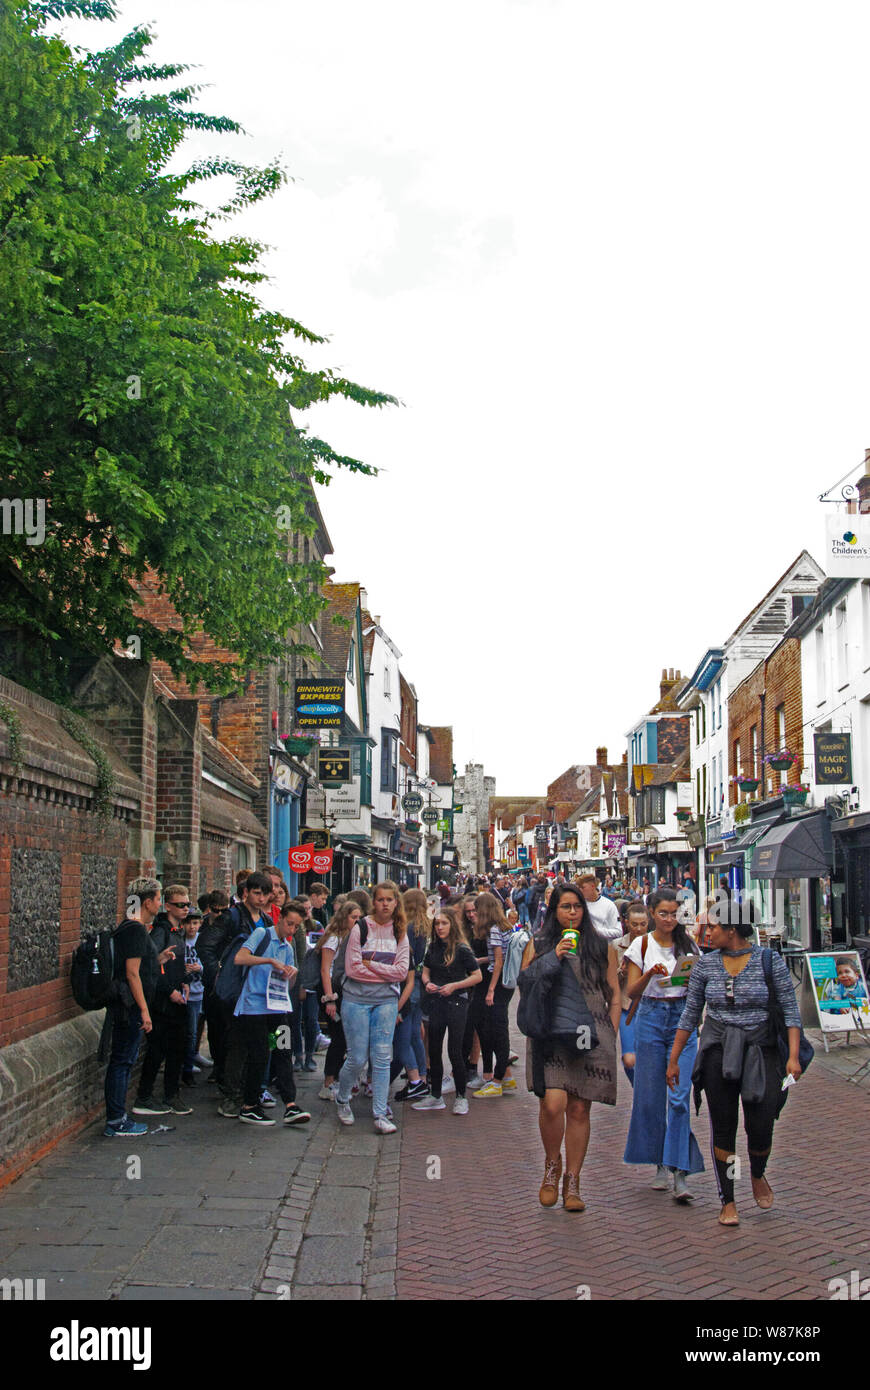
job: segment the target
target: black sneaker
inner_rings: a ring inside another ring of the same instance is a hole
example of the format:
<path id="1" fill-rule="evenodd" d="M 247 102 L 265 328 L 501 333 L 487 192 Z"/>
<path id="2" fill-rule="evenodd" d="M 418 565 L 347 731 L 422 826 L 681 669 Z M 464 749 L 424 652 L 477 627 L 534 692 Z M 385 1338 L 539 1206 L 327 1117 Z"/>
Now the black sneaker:
<path id="1" fill-rule="evenodd" d="M 395 1101 L 416 1101 L 424 1098 L 430 1094 L 430 1087 L 428 1083 L 421 1078 L 417 1083 L 410 1083 L 394 1096 Z"/>
<path id="2" fill-rule="evenodd" d="M 190 1088 L 195 1087 L 197 1083 L 193 1074 L 183 1074 L 181 1080 L 183 1085 Z"/>
<path id="3" fill-rule="evenodd" d="M 164 1103 L 168 1112 L 177 1115 L 187 1115 L 193 1113 L 192 1108 L 179 1096 L 166 1099 Z"/>
<path id="4" fill-rule="evenodd" d="M 275 1121 L 265 1116 L 259 1108 L 243 1109 L 239 1112 L 239 1120 L 244 1123 L 249 1124 L 258 1125 L 262 1127 L 275 1125 Z"/>
<path id="5" fill-rule="evenodd" d="M 310 1121 L 311 1117 L 310 1113 L 303 1110 L 296 1103 L 288 1103 L 285 1108 L 283 1121 L 284 1125 L 301 1124 L 306 1123 Z"/>
<path id="6" fill-rule="evenodd" d="M 133 1115 L 163 1115 L 171 1113 L 171 1107 L 167 1103 L 160 1104 L 152 1097 L 137 1098 L 132 1108 Z"/>

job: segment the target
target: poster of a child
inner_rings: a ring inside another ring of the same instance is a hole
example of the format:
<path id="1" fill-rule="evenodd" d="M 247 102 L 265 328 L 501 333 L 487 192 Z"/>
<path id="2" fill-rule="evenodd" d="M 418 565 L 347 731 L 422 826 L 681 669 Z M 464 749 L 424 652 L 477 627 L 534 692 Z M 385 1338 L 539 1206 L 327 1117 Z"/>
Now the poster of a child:
<path id="1" fill-rule="evenodd" d="M 811 955 L 809 959 L 821 1026 L 824 1031 L 841 1031 L 845 1029 L 870 1028 L 870 1001 L 858 952 L 837 952 L 830 954 Z"/>

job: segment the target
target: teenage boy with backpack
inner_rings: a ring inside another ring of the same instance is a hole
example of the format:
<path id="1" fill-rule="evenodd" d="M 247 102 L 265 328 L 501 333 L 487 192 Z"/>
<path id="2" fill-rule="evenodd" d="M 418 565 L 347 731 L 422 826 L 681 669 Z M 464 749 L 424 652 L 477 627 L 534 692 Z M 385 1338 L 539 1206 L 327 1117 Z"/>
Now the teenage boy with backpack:
<path id="1" fill-rule="evenodd" d="M 114 959 L 113 975 L 116 996 L 108 1006 L 107 1012 L 111 1028 L 110 1056 L 105 1079 L 106 1118 L 105 1137 L 138 1136 L 148 1133 L 148 1125 L 127 1119 L 126 1098 L 132 1069 L 137 1059 L 143 1032 L 149 1034 L 152 1029 L 150 1006 L 159 974 L 161 962 L 149 932 L 160 908 L 162 886 L 156 879 L 140 878 L 129 883 L 127 890 L 127 915 L 112 935 L 112 947 Z"/>
<path id="2" fill-rule="evenodd" d="M 238 1118 L 242 1122 L 263 1127 L 275 1125 L 275 1121 L 264 1114 L 260 1102 L 264 1073 L 270 1061 L 270 1034 L 277 1034 L 271 1057 L 271 1073 L 285 1106 L 283 1121 L 287 1125 L 309 1122 L 311 1115 L 296 1104 L 296 1092 L 290 1043 L 290 988 L 298 973 L 295 963 L 293 936 L 305 918 L 304 904 L 292 902 L 283 906 L 277 924 L 261 922 L 234 955 L 234 965 L 245 971 L 244 982 L 234 1010 L 234 1030 L 240 1041 L 244 1060 L 242 1076 L 243 1098 Z M 287 1010 L 281 1010 L 281 995 L 286 999 Z"/>
<path id="3" fill-rule="evenodd" d="M 133 1107 L 133 1115 L 150 1116 L 167 1114 L 188 1115 L 192 1109 L 180 1096 L 180 1082 L 187 1042 L 187 1005 L 189 986 L 183 925 L 190 908 L 190 893 L 183 885 L 173 884 L 164 891 L 166 910 L 157 916 L 152 927 L 152 941 L 161 956 L 161 966 L 154 993 L 151 1030 L 139 1080 L 139 1092 Z M 164 1099 L 157 1102 L 152 1093 L 161 1065 L 164 1070 Z"/>
<path id="4" fill-rule="evenodd" d="M 242 1035 L 236 1026 L 234 1012 L 246 974 L 234 961 L 239 949 L 256 929 L 272 924 L 265 910 L 273 892 L 271 879 L 264 873 L 254 870 L 240 884 L 241 901 L 234 903 L 218 923 L 213 938 L 205 944 L 198 942 L 198 952 L 208 975 L 214 970 L 215 1013 L 220 1019 L 219 1030 L 220 1040 L 219 1055 L 215 1057 L 215 1067 L 223 1095 L 217 1114 L 227 1118 L 239 1118 L 245 1052 Z"/>

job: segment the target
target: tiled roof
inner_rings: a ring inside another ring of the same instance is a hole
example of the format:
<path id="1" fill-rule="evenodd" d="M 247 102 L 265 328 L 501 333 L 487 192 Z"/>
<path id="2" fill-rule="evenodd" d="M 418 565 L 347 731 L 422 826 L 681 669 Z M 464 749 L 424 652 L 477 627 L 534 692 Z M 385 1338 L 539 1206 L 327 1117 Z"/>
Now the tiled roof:
<path id="1" fill-rule="evenodd" d="M 453 731 L 452 726 L 431 727 L 432 741 L 429 754 L 429 775 L 440 785 L 451 785 L 453 780 Z"/>
<path id="2" fill-rule="evenodd" d="M 500 797 L 491 797 L 489 801 L 489 815 L 491 823 L 500 818 L 503 828 L 514 824 L 518 816 L 526 812 L 542 816 L 545 812 L 544 798 L 539 796 L 533 797 L 504 796 Z"/>
<path id="3" fill-rule="evenodd" d="M 347 668 L 350 639 L 354 631 L 354 618 L 359 601 L 360 583 L 334 583 L 327 580 L 323 586 L 323 593 L 327 600 L 327 606 L 323 612 L 321 628 L 324 649 L 322 668 L 323 673 L 337 676 L 345 672 Z M 334 619 L 345 620 L 338 623 Z"/>
<path id="4" fill-rule="evenodd" d="M 650 714 L 666 712 L 680 712 L 678 701 L 679 697 L 691 683 L 691 678 L 687 677 L 673 684 L 663 697 L 651 708 Z"/>
<path id="5" fill-rule="evenodd" d="M 200 724 L 202 740 L 203 767 L 208 769 L 212 774 L 221 773 L 251 789 L 257 790 L 261 785 L 260 781 L 226 746 L 216 739 Z"/>

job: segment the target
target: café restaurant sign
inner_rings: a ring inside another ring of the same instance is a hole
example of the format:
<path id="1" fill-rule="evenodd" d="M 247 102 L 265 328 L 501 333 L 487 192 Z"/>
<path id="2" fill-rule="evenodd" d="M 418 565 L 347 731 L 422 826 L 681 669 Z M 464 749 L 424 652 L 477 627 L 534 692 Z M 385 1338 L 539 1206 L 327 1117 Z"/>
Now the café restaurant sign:
<path id="1" fill-rule="evenodd" d="M 851 733 L 815 733 L 814 738 L 815 782 L 820 785 L 838 785 L 851 784 L 853 779 L 851 748 Z"/>

